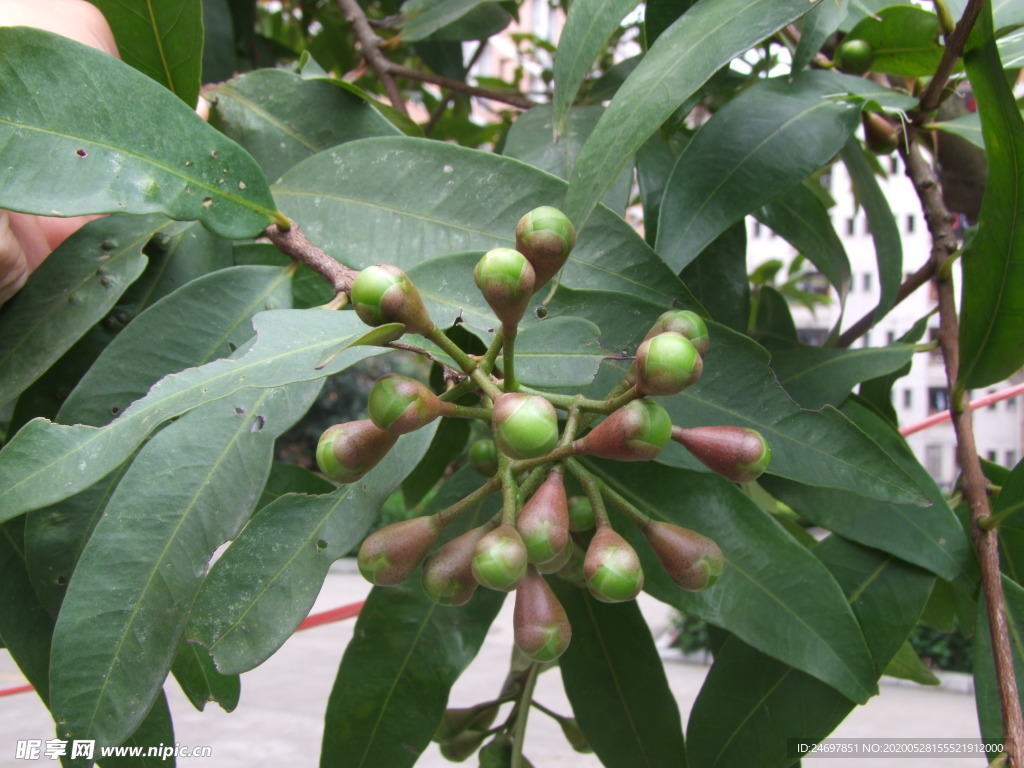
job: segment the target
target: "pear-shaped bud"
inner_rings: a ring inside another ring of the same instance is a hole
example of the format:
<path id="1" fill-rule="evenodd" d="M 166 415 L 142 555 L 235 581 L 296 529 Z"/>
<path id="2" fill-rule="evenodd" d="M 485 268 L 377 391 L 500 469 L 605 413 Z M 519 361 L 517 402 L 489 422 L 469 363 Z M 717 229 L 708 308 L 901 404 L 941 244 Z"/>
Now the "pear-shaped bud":
<path id="1" fill-rule="evenodd" d="M 689 340 L 694 346 L 701 357 L 706 356 L 710 344 L 707 326 L 703 319 L 695 313 L 689 310 L 669 310 L 659 317 L 645 336 L 645 340 L 662 333 L 669 332 L 679 333 Z"/>
<path id="2" fill-rule="evenodd" d="M 740 483 L 754 481 L 765 471 L 771 460 L 771 449 L 764 437 L 756 430 L 735 426 L 710 426 L 691 428 L 673 426 L 672 438 L 684 446 L 695 457 L 715 472 L 734 482 Z"/>
<path id="3" fill-rule="evenodd" d="M 453 405 L 443 401 L 425 385 L 413 379 L 392 374 L 388 374 L 376 381 L 369 394 L 368 407 L 370 419 L 379 427 L 397 435 L 406 434 L 422 427 L 442 415 L 451 415 L 455 410 Z"/>
<path id="4" fill-rule="evenodd" d="M 463 708 L 447 708 L 441 722 L 433 737 L 433 741 L 440 742 L 450 740 L 459 734 L 467 730 L 480 730 L 485 731 L 490 728 L 499 713 L 500 705 L 496 704 L 487 704 Z"/>
<path id="5" fill-rule="evenodd" d="M 574 453 L 622 461 L 644 461 L 654 459 L 667 444 L 672 434 L 671 419 L 663 407 L 650 400 L 634 400 L 614 412 L 600 423 L 589 433 L 573 442 Z"/>
<path id="6" fill-rule="evenodd" d="M 442 527 L 435 516 L 422 516 L 382 527 L 365 539 L 358 553 L 357 562 L 361 574 L 370 582 L 379 586 L 394 586 L 405 580 L 420 564 L 436 540 Z"/>
<path id="7" fill-rule="evenodd" d="M 594 528 L 595 522 L 594 510 L 591 501 L 585 496 L 574 496 L 568 499 L 568 509 L 570 521 L 570 531 L 575 532 L 581 532 L 588 531 Z"/>
<path id="8" fill-rule="evenodd" d="M 557 571 L 557 575 L 564 580 L 578 587 L 585 588 L 586 584 L 584 569 L 584 564 L 586 556 L 585 550 L 577 543 L 573 539 L 567 549 L 569 550 L 569 557 L 563 566 Z"/>
<path id="9" fill-rule="evenodd" d="M 439 750 L 446 759 L 453 762 L 461 762 L 467 759 L 476 752 L 483 743 L 491 734 L 485 729 L 467 729 L 448 739 L 440 742 Z"/>
<path id="10" fill-rule="evenodd" d="M 568 647 L 571 637 L 571 627 L 564 608 L 557 599 L 544 578 L 531 565 L 517 588 L 513 618 L 514 640 L 516 646 L 526 655 L 536 661 L 548 662 L 557 659 Z"/>
<path id="11" fill-rule="evenodd" d="M 525 574 L 528 559 L 526 548 L 517 530 L 511 524 L 502 524 L 482 537 L 476 545 L 472 562 L 472 572 L 479 584 L 488 588 L 506 592 L 515 589 Z"/>
<path id="12" fill-rule="evenodd" d="M 867 41 L 858 39 L 844 41 L 835 52 L 835 63 L 843 72 L 855 75 L 862 75 L 869 71 L 873 63 L 873 48 Z"/>
<path id="13" fill-rule="evenodd" d="M 543 285 L 562 268 L 575 244 L 576 234 L 574 227 L 566 215 L 556 208 L 548 206 L 541 206 L 524 215 L 519 221 L 516 228 L 516 249 L 526 257 L 534 268 L 536 276 L 534 290 L 538 290 Z"/>
<path id="14" fill-rule="evenodd" d="M 514 329 L 525 312 L 534 289 L 535 277 L 534 269 L 524 255 L 512 248 L 496 248 L 486 252 L 474 269 L 474 279 L 485 299 L 503 326 Z"/>
<path id="15" fill-rule="evenodd" d="M 543 397 L 521 393 L 503 393 L 496 397 L 493 404 L 492 423 L 495 441 L 502 452 L 516 459 L 535 458 L 549 453 L 556 445 L 558 438 L 558 417 L 553 405 Z"/>
<path id="16" fill-rule="evenodd" d="M 421 585 L 426 595 L 439 604 L 447 606 L 456 606 L 465 604 L 470 600 L 478 584 L 472 570 L 472 562 L 478 542 L 495 527 L 491 522 L 471 530 L 451 540 L 429 555 L 424 562 L 421 574 Z"/>
<path id="17" fill-rule="evenodd" d="M 596 599 L 610 603 L 627 601 L 635 598 L 642 589 L 644 580 L 643 572 L 638 555 L 631 545 L 608 525 L 602 525 L 598 529 L 591 541 L 584 560 L 584 576 L 588 589 Z"/>
<path id="18" fill-rule="evenodd" d="M 373 469 L 394 445 L 398 436 L 380 428 L 368 419 L 333 425 L 325 431 L 319 439 L 316 451 L 317 464 L 324 475 L 337 483 L 350 483 L 359 480 L 368 472 Z"/>
<path id="19" fill-rule="evenodd" d="M 651 521 L 643 528 L 643 532 L 666 572 L 680 587 L 692 591 L 697 591 L 712 586 L 720 575 L 724 566 L 724 557 L 719 547 L 713 540 L 694 531 L 673 524 Z"/>
<path id="20" fill-rule="evenodd" d="M 636 390 L 644 395 L 675 395 L 700 379 L 703 367 L 703 360 L 693 344 L 683 335 L 673 332 L 665 332 L 646 339 L 638 349 L 636 359 Z"/>
<path id="21" fill-rule="evenodd" d="M 517 518 L 516 527 L 521 535 L 527 550 L 529 562 L 536 564 L 546 563 L 553 560 L 564 552 L 569 542 L 569 527 L 568 502 L 564 486 L 564 478 L 561 472 L 551 470 L 546 479 L 524 505 Z"/>
<path id="22" fill-rule="evenodd" d="M 573 543 L 571 538 L 562 552 L 550 560 L 543 563 L 534 564 L 539 573 L 546 574 L 552 574 L 557 573 L 563 569 L 569 562 L 573 554 Z M 581 551 L 580 564 L 582 564 L 582 553 Z"/>
<path id="23" fill-rule="evenodd" d="M 493 440 L 485 438 L 476 441 L 470 446 L 469 453 L 469 459 L 471 464 L 477 471 L 486 476 L 492 476 L 498 471 L 498 457 L 497 448 Z"/>
<path id="24" fill-rule="evenodd" d="M 861 114 L 866 147 L 875 154 L 881 155 L 890 154 L 898 149 L 900 141 L 900 128 L 893 122 L 883 115 L 876 112 L 865 111 Z"/>
<path id="25" fill-rule="evenodd" d="M 403 323 L 409 332 L 426 335 L 435 327 L 415 286 L 403 271 L 392 265 L 375 265 L 363 269 L 354 279 L 350 292 L 351 301 L 362 322 L 374 327 L 387 323 Z"/>

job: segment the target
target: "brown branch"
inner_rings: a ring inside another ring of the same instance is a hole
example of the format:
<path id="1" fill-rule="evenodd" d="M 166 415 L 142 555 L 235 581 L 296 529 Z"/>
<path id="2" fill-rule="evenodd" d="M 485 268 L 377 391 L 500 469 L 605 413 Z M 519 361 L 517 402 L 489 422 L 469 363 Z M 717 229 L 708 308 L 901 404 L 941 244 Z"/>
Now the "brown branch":
<path id="1" fill-rule="evenodd" d="M 938 107 L 942 100 L 941 96 L 957 61 L 962 55 L 972 30 L 987 0 L 969 0 L 962 16 L 951 33 L 946 37 L 944 53 L 935 73 L 922 93 L 917 107 L 910 115 L 912 123 L 921 126 Z"/>
<path id="2" fill-rule="evenodd" d="M 538 106 L 538 102 L 531 100 L 517 92 L 486 88 L 471 85 L 462 81 L 445 77 L 399 65 L 389 61 L 388 70 L 392 75 L 429 83 L 448 89 L 474 96 L 504 103 L 525 110 Z"/>
<path id="3" fill-rule="evenodd" d="M 915 272 L 907 277 L 899 287 L 892 307 L 894 307 L 904 300 L 933 277 L 935 270 L 935 265 L 930 259 Z M 877 307 L 868 312 L 849 328 L 840 335 L 836 343 L 837 348 L 847 348 L 857 339 L 874 326 Z"/>
<path id="4" fill-rule="evenodd" d="M 283 230 L 272 224 L 261 233 L 274 244 L 281 252 L 295 260 L 310 267 L 334 289 L 336 295 L 349 292 L 353 281 L 359 273 L 335 260 L 315 245 L 303 234 L 298 226 L 293 223 L 289 229 Z"/>
<path id="5" fill-rule="evenodd" d="M 355 0 L 337 0 L 346 19 L 352 26 L 360 45 L 362 54 L 376 72 L 382 83 L 393 107 L 408 117 L 408 111 L 401 91 L 396 84 L 390 71 L 391 62 L 382 53 L 380 47 L 381 40 L 372 29 L 363 10 Z"/>
<path id="6" fill-rule="evenodd" d="M 954 218 L 943 204 L 941 189 L 929 164 L 924 158 L 917 144 L 901 148 L 907 175 L 913 183 L 921 203 L 932 239 L 931 261 L 938 297 L 940 324 L 938 339 L 945 363 L 953 424 L 957 442 L 957 455 L 962 474 L 961 483 L 971 516 L 971 536 L 980 565 L 1002 712 L 1005 750 L 1012 768 L 1023 767 L 1024 724 L 1014 670 L 1001 577 L 998 542 L 998 528 L 986 530 L 983 522 L 991 516 L 987 492 L 987 484 L 978 455 L 973 430 L 972 412 L 958 381 L 959 367 L 958 323 L 953 284 L 949 275 L 942 265 L 959 248 L 953 229 Z"/>

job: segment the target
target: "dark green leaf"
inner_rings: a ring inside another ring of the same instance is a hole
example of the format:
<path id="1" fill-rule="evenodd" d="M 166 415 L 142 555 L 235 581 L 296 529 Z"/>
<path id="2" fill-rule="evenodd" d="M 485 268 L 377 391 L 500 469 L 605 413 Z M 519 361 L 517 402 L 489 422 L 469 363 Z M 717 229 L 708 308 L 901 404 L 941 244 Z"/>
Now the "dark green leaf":
<path id="1" fill-rule="evenodd" d="M 797 49 L 793 56 L 793 62 L 791 72 L 795 74 L 806 67 L 832 34 L 836 31 L 847 15 L 849 6 L 849 0 L 837 0 L 833 2 L 824 2 L 816 6 L 804 16 L 800 29 L 801 34 Z"/>
<path id="2" fill-rule="evenodd" d="M 1020 461 L 1005 482 L 1001 483 L 1001 492 L 992 500 L 992 514 L 1000 520 L 999 531 L 999 541 L 1003 571 L 1020 585 L 1024 580 L 1024 461 Z"/>
<path id="3" fill-rule="evenodd" d="M 652 245 L 656 242 L 658 217 L 666 183 L 688 139 L 677 133 L 672 136 L 670 141 L 666 142 L 657 134 L 651 137 L 638 151 L 636 157 L 637 180 L 644 213 L 645 240 Z"/>
<path id="4" fill-rule="evenodd" d="M 965 62 L 981 116 L 989 167 L 988 181 L 982 202 L 978 231 L 965 248 L 962 260 L 963 284 L 960 342 L 960 387 L 980 387 L 1005 379 L 1024 364 L 1024 194 L 1024 121 L 1005 77 L 994 45 L 989 8 L 986 4 L 972 35 L 965 57 Z"/>
<path id="5" fill-rule="evenodd" d="M 195 709 L 202 711 L 208 701 L 217 702 L 225 711 L 230 712 L 237 706 L 240 694 L 240 678 L 236 675 L 224 675 L 216 670 L 213 660 L 203 647 L 193 643 L 182 642 L 172 664 L 171 671 Z"/>
<path id="6" fill-rule="evenodd" d="M 462 419 L 444 419 L 439 422 L 437 431 L 425 456 L 403 482 L 401 487 L 403 499 L 407 508 L 412 508 L 421 502 L 426 495 L 446 473 L 452 461 L 462 454 L 470 435 L 470 421 Z"/>
<path id="7" fill-rule="evenodd" d="M 884 417 L 892 427 L 898 427 L 899 419 L 893 404 L 894 400 L 893 387 L 898 380 L 910 372 L 912 366 L 908 365 L 888 375 L 862 382 L 858 393 L 862 402 Z M 914 344 L 920 341 L 925 334 L 931 313 L 929 313 L 912 326 L 913 327 L 896 341 L 902 344 Z"/>
<path id="8" fill-rule="evenodd" d="M 941 29 L 935 13 L 910 4 L 896 4 L 878 11 L 874 16 L 865 17 L 852 28 L 845 39 L 850 40 L 856 39 L 866 41 L 871 45 L 873 58 L 871 68 L 875 72 L 907 77 L 924 77 L 933 75 L 942 57 L 944 48 L 940 41 Z"/>
<path id="9" fill-rule="evenodd" d="M 921 659 L 910 642 L 906 640 L 885 668 L 884 674 L 888 676 L 911 681 L 923 685 L 940 685 L 941 681 L 925 664 Z"/>
<path id="10" fill-rule="evenodd" d="M 678 707 L 669 687 L 663 666 L 649 628 L 635 602 L 608 604 L 597 602 L 584 590 L 555 577 L 548 580 L 567 613 L 573 632 L 573 637 L 568 649 L 559 659 L 559 665 L 568 697 L 579 725 L 602 765 L 612 768 L 664 768 L 688 765 Z"/>
<path id="11" fill-rule="evenodd" d="M 770 655 L 791 664 L 824 681 L 854 700 L 862 703 L 876 692 L 876 672 L 860 630 L 838 586 L 818 560 L 735 486 L 719 477 L 694 473 L 653 463 L 634 466 L 610 462 L 600 464 L 598 476 L 650 517 L 695 530 L 715 540 L 726 559 L 721 577 L 712 587 L 700 592 L 685 592 L 667 577 L 641 534 L 633 525 L 624 525 L 619 531 L 635 546 L 644 564 L 645 589 L 660 600 L 727 630 Z"/>
<path id="12" fill-rule="evenodd" d="M 227 674 L 250 670 L 267 659 L 289 638 L 311 609 L 332 562 L 347 554 L 362 538 L 387 497 L 418 462 L 430 444 L 434 430 L 432 426 L 403 437 L 382 462 L 359 483 L 345 485 L 326 495 L 287 494 L 261 510 L 214 565 L 194 603 L 186 637 L 208 648 L 220 672 Z"/>
<path id="13" fill-rule="evenodd" d="M 125 740 L 124 745 L 141 749 L 138 755 L 125 755 L 100 759 L 100 768 L 166 768 L 176 763 L 172 754 L 167 760 L 159 752 L 149 755 L 149 748 L 161 749 L 175 742 L 171 715 L 165 695 L 161 690 L 156 701 L 135 733 Z"/>
<path id="14" fill-rule="evenodd" d="M 112 29 L 121 59 L 176 94 L 191 108 L 195 108 L 200 87 L 204 36 L 202 0 L 180 0 L 174 3 L 146 2 L 140 3 L 135 0 L 91 0 L 103 13 Z"/>
<path id="15" fill-rule="evenodd" d="M 928 124 L 928 127 L 946 132 L 964 139 L 981 149 L 985 148 L 980 116 L 976 113 L 968 113 L 959 117 L 946 121 Z"/>
<path id="16" fill-rule="evenodd" d="M 465 40 L 484 39 L 504 28 L 511 20 L 511 16 L 490 0 L 408 0 L 402 6 L 405 22 L 402 29 L 402 41 L 411 42 L 432 38 L 451 40 Z"/>
<path id="17" fill-rule="evenodd" d="M 697 3 L 661 34 L 619 91 L 580 154 L 565 201 L 566 212 L 580 230 L 628 160 L 680 105 L 717 71 L 737 56 L 809 10 L 813 5 L 806 0 L 707 0 Z"/>
<path id="18" fill-rule="evenodd" d="M 151 431 L 166 420 L 248 387 L 276 387 L 300 381 L 309 381 L 335 373 L 368 356 L 378 354 L 382 351 L 358 343 L 383 343 L 394 336 L 395 326 L 384 326 L 368 333 L 353 313 L 321 312 L 314 310 L 277 310 L 261 313 L 254 319 L 258 340 L 245 356 L 237 360 L 219 360 L 164 378 L 107 427 L 63 426 L 37 418 L 25 426 L 0 452 L 0 520 L 6 520 L 27 511 L 49 505 L 89 487 L 124 461 Z"/>
<path id="19" fill-rule="evenodd" d="M 914 347 L 907 344 L 893 344 L 886 347 L 853 349 L 829 349 L 813 347 L 803 347 L 777 350 L 773 353 L 771 365 L 784 389 L 804 408 L 815 410 L 827 405 L 840 406 L 857 383 L 899 370 L 913 358 Z"/>
<path id="20" fill-rule="evenodd" d="M 42 374 L 111 309 L 130 284 L 142 273 L 147 261 L 142 250 L 151 237 L 169 222 L 162 216 L 143 217 L 110 217 L 90 223 L 67 239 L 34 273 L 21 292 L 5 306 L 0 317 L 5 331 L 0 338 L 0 405 L 9 402 Z"/>
<path id="21" fill-rule="evenodd" d="M 368 103 L 345 90 L 329 79 L 311 79 L 278 69 L 254 71 L 219 85 L 208 94 L 215 101 L 210 121 L 251 153 L 260 164 L 269 179 L 277 179 L 290 168 L 315 153 L 344 142 L 365 137 L 398 134 L 397 129 Z"/>
<path id="22" fill-rule="evenodd" d="M 1003 743 L 1005 739 L 999 686 L 996 675 L 986 600 L 983 595 L 977 605 L 976 633 L 974 637 L 974 676 L 975 696 L 982 739 L 987 742 Z M 1002 582 L 1009 635 L 1013 660 L 1013 667 L 1018 691 L 1024 690 L 1024 588 L 1004 576 Z"/>
<path id="23" fill-rule="evenodd" d="M 758 82 L 728 103 L 705 124 L 685 148 L 668 181 L 659 216 L 657 250 L 672 269 L 680 270 L 692 261 L 716 236 L 751 212 L 792 187 L 833 158 L 858 125 L 860 110 L 856 105 L 834 98 L 836 83 L 831 73 L 803 72 L 794 78 L 782 77 Z"/>
<path id="24" fill-rule="evenodd" d="M 256 508 L 260 509 L 289 493 L 299 493 L 311 495 L 316 495 L 329 493 L 334 490 L 334 485 L 316 472 L 297 465 L 275 461 Z"/>
<path id="25" fill-rule="evenodd" d="M 747 239 L 745 225 L 741 222 L 727 229 L 703 250 L 701 254 L 682 271 L 681 278 L 715 320 L 741 333 L 746 331 L 750 316 L 750 287 L 746 272 Z"/>
<path id="26" fill-rule="evenodd" d="M 235 49 L 235 33 L 229 0 L 203 0 L 203 27 L 204 31 L 201 82 L 206 83 L 218 83 L 230 79 L 240 68 Z"/>
<path id="27" fill-rule="evenodd" d="M 142 213 L 161 212 L 174 219 L 199 220 L 209 229 L 229 239 L 255 236 L 276 217 L 276 208 L 261 170 L 245 151 L 204 122 L 194 111 L 158 84 L 109 55 L 57 35 L 28 27 L 0 28 L 0 48 L 5 51 L 0 70 L 0 167 L 6 168 L 0 188 L 0 205 L 14 210 L 57 216 L 112 212 Z M 38 170 L 45 157 L 45 173 Z"/>

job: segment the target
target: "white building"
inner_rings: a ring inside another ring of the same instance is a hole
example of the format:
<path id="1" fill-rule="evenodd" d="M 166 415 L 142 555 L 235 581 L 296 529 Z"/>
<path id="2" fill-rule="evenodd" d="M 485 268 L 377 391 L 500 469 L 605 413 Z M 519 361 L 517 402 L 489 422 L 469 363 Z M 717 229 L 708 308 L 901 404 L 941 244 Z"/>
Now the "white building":
<path id="1" fill-rule="evenodd" d="M 843 328 L 850 326 L 878 304 L 879 290 L 874 247 L 863 210 L 857 207 L 845 166 L 838 162 L 826 179 L 836 205 L 831 212 L 836 232 L 841 237 L 850 262 L 853 283 L 846 300 Z M 901 427 L 907 427 L 949 407 L 946 380 L 941 355 L 936 351 L 915 354 L 910 374 L 898 381 L 893 392 L 893 402 Z M 897 155 L 879 158 L 890 174 L 881 183 L 895 215 L 902 237 L 905 276 L 915 271 L 929 258 L 930 238 L 917 197 Z M 975 410 L 974 427 L 979 453 L 984 458 L 1011 468 L 1021 459 L 1024 434 L 1024 394 Z M 951 488 L 958 475 L 953 428 L 948 421 L 910 435 L 907 439 L 917 458 L 944 489 Z M 937 305 L 933 286 L 930 282 L 903 301 L 854 345 L 881 347 L 898 339 Z M 748 264 L 752 269 L 772 258 L 788 264 L 796 254 L 792 246 L 753 220 L 748 218 Z M 804 307 L 792 307 L 797 328 L 823 339 L 839 318 L 840 305 L 833 289 L 832 303 L 812 313 Z M 970 394 L 972 400 L 1011 385 L 1009 381 Z M 934 339 L 939 320 L 936 314 L 929 319 L 929 333 L 923 341 Z M 1020 372 L 1013 381 L 1022 381 Z"/>

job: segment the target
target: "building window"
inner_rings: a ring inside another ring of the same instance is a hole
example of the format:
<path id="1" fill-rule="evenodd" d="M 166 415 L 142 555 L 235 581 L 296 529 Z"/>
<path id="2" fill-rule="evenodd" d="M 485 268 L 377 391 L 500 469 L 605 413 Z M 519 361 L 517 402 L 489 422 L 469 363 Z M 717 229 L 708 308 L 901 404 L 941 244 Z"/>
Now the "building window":
<path id="1" fill-rule="evenodd" d="M 862 280 L 863 290 L 867 292 L 872 290 L 872 273 L 867 272 L 862 275 Z"/>
<path id="2" fill-rule="evenodd" d="M 942 446 L 935 444 L 929 444 L 925 446 L 925 456 L 924 465 L 926 470 L 933 479 L 939 480 L 942 475 Z"/>
<path id="3" fill-rule="evenodd" d="M 855 226 L 855 218 L 851 217 L 846 219 L 846 235 L 854 235 L 856 231 Z"/>
<path id="4" fill-rule="evenodd" d="M 871 346 L 871 333 L 872 332 L 868 331 L 864 333 L 863 340 L 863 344 L 862 346 L 866 348 Z"/>
<path id="5" fill-rule="evenodd" d="M 806 328 L 797 330 L 798 339 L 801 343 L 812 346 L 822 346 L 828 337 L 829 331 L 824 328 Z"/>
<path id="6" fill-rule="evenodd" d="M 938 328 L 933 327 L 928 329 L 928 341 L 935 345 L 929 352 L 929 362 L 936 364 L 942 363 L 943 361 L 941 349 L 938 343 L 939 332 Z M 930 281 L 930 284 L 934 285 L 934 281 Z"/>
<path id="7" fill-rule="evenodd" d="M 1007 450 L 1005 453 L 1005 465 L 1008 467 L 1014 467 L 1017 461 L 1016 451 L 1012 450 Z"/>
<path id="8" fill-rule="evenodd" d="M 997 450 L 987 450 L 986 453 L 986 457 L 989 462 L 995 463 L 998 461 L 997 454 Z"/>
<path id="9" fill-rule="evenodd" d="M 899 171 L 899 164 L 897 156 L 895 154 L 890 157 L 890 172 L 894 174 Z"/>
<path id="10" fill-rule="evenodd" d="M 762 226 L 761 222 L 755 220 L 753 223 L 753 229 L 752 234 L 754 238 L 758 238 L 761 236 Z"/>
<path id="11" fill-rule="evenodd" d="M 906 232 L 909 234 L 915 232 L 916 226 L 916 220 L 914 214 L 908 214 L 906 218 Z"/>
<path id="12" fill-rule="evenodd" d="M 887 344 L 893 344 L 895 340 L 895 331 L 887 331 L 886 336 Z"/>
<path id="13" fill-rule="evenodd" d="M 903 407 L 908 409 L 912 407 L 912 399 L 913 390 L 909 388 L 903 389 Z"/>
<path id="14" fill-rule="evenodd" d="M 928 411 L 930 415 L 941 411 L 948 410 L 949 406 L 949 400 L 948 391 L 942 387 L 930 387 L 928 390 Z"/>
<path id="15" fill-rule="evenodd" d="M 1006 410 L 1016 410 L 1016 402 L 1017 398 L 1010 398 L 1006 400 Z"/>

